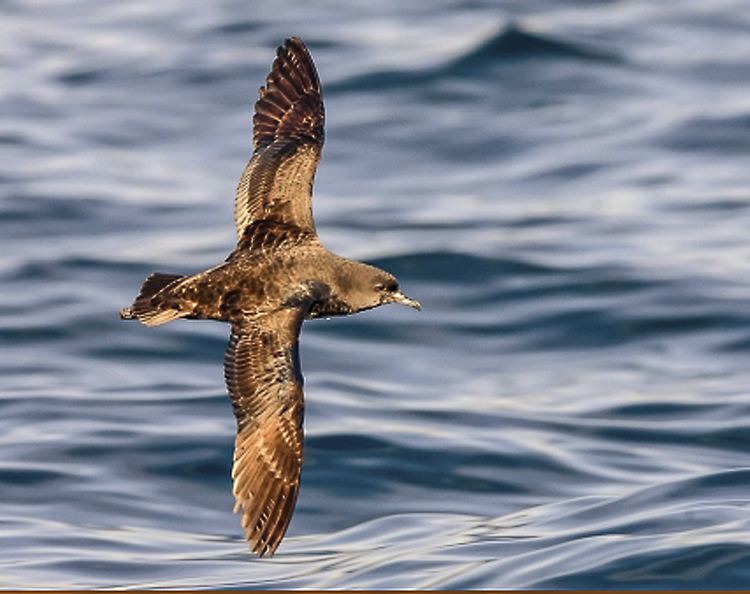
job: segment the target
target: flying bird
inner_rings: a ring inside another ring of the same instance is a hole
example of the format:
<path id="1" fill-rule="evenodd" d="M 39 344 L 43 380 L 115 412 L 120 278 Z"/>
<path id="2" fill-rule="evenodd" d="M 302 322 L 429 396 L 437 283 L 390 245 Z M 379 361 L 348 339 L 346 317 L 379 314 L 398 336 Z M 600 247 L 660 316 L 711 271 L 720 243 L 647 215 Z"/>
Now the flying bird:
<path id="1" fill-rule="evenodd" d="M 237 424 L 232 474 L 235 511 L 240 513 L 243 530 L 251 550 L 261 556 L 274 554 L 288 527 L 298 495 L 303 457 L 304 396 L 298 351 L 300 327 L 305 319 L 353 314 L 393 302 L 421 310 L 420 304 L 402 293 L 395 277 L 383 270 L 333 254 L 322 245 L 316 233 L 311 204 L 313 182 L 324 141 L 324 109 L 319 78 L 310 54 L 301 39 L 292 37 L 280 47 L 254 108 L 253 154 L 242 174 L 235 194 L 234 217 L 237 235 L 237 245 L 222 264 L 190 276 L 155 273 L 147 278 L 131 307 L 120 310 L 121 319 L 136 319 L 148 326 L 157 326 L 180 318 L 219 320 L 231 323 L 231 335 L 224 360 L 224 373 Z"/>

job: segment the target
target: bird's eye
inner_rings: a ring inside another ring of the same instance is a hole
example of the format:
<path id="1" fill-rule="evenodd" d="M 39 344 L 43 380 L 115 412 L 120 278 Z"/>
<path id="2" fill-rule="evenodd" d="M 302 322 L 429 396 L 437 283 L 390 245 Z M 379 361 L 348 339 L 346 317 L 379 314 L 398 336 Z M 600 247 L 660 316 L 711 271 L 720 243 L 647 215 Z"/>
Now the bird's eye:
<path id="1" fill-rule="evenodd" d="M 399 289 L 399 284 L 395 281 L 390 281 L 386 283 L 378 283 L 375 285 L 375 289 L 380 292 L 397 292 Z"/>

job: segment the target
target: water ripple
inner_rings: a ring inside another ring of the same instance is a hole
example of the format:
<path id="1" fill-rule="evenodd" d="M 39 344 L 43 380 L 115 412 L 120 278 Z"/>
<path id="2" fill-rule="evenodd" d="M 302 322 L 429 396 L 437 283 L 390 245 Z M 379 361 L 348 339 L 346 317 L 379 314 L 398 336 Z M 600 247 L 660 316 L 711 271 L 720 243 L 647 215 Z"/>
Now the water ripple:
<path id="1" fill-rule="evenodd" d="M 0 90 L 0 466 L 0 572 L 5 586 L 20 588 L 738 588 L 750 581 L 749 431 L 748 198 L 747 27 L 736 2 L 680 7 L 644 2 L 540 2 L 440 1 L 440 8 L 401 1 L 248 7 L 234 0 L 188 9 L 180 2 L 110 4 L 73 0 L 62 5 L 6 2 L 0 28 L 1 70 L 12 83 Z M 151 271 L 192 273 L 220 262 L 233 247 L 232 200 L 240 171 L 251 152 L 251 108 L 278 41 L 299 34 L 312 48 L 326 92 L 327 142 L 315 186 L 315 221 L 326 246 L 391 270 L 425 310 L 386 307 L 349 318 L 306 322 L 300 353 L 306 380 L 306 461 L 296 514 L 277 558 L 258 560 L 248 554 L 233 507 L 230 476 L 235 427 L 220 365 L 229 334 L 226 325 L 183 321 L 156 329 L 121 322 L 117 315 Z"/>

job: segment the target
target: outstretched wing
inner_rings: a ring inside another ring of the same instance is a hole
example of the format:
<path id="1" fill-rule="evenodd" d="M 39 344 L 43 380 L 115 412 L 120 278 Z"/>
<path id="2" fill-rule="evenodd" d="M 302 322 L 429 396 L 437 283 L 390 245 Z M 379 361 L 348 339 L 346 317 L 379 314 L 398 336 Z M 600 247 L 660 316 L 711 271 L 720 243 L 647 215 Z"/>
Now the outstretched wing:
<path id="1" fill-rule="evenodd" d="M 263 219 L 272 219 L 295 225 L 305 230 L 314 231 L 311 203 L 312 185 L 324 141 L 324 110 L 319 79 L 314 63 L 306 47 L 298 37 L 288 39 L 280 46 L 265 85 L 260 89 L 254 115 L 254 152 L 240 179 L 236 192 L 234 214 L 238 237 L 242 238 L 245 228 L 252 222 Z"/>
<path id="2" fill-rule="evenodd" d="M 298 335 L 305 311 L 301 309 L 287 309 L 265 315 L 260 319 L 234 323 L 225 359 L 225 377 L 238 425 L 232 473 L 235 510 L 241 513 L 244 532 L 252 550 L 261 556 L 274 553 L 285 533 L 290 521 L 298 493 L 303 456 L 303 425 L 304 407 L 302 381 L 298 358 Z"/>

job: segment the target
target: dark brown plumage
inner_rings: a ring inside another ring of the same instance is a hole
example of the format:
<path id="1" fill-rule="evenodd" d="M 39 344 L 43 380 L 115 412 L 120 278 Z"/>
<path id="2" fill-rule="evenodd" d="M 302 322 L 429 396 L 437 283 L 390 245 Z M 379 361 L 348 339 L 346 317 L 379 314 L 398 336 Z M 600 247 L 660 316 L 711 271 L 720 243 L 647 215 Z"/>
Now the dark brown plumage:
<path id="1" fill-rule="evenodd" d="M 254 109 L 254 152 L 241 177 L 235 197 L 234 215 L 238 238 L 236 248 L 222 265 L 188 277 L 155 273 L 147 278 L 132 306 L 121 311 L 122 319 L 136 319 L 152 327 L 180 318 L 221 320 L 232 323 L 231 337 L 225 357 L 225 379 L 238 425 L 232 474 L 235 510 L 241 513 L 243 530 L 252 550 L 261 556 L 274 553 L 287 530 L 298 495 L 303 457 L 303 383 L 298 356 L 298 336 L 303 319 L 350 314 L 388 303 L 399 303 L 419 309 L 420 305 L 400 292 L 396 279 L 385 271 L 331 254 L 318 240 L 311 209 L 312 184 L 324 141 L 324 111 L 319 80 L 312 58 L 299 38 L 290 38 L 280 47 Z"/>

